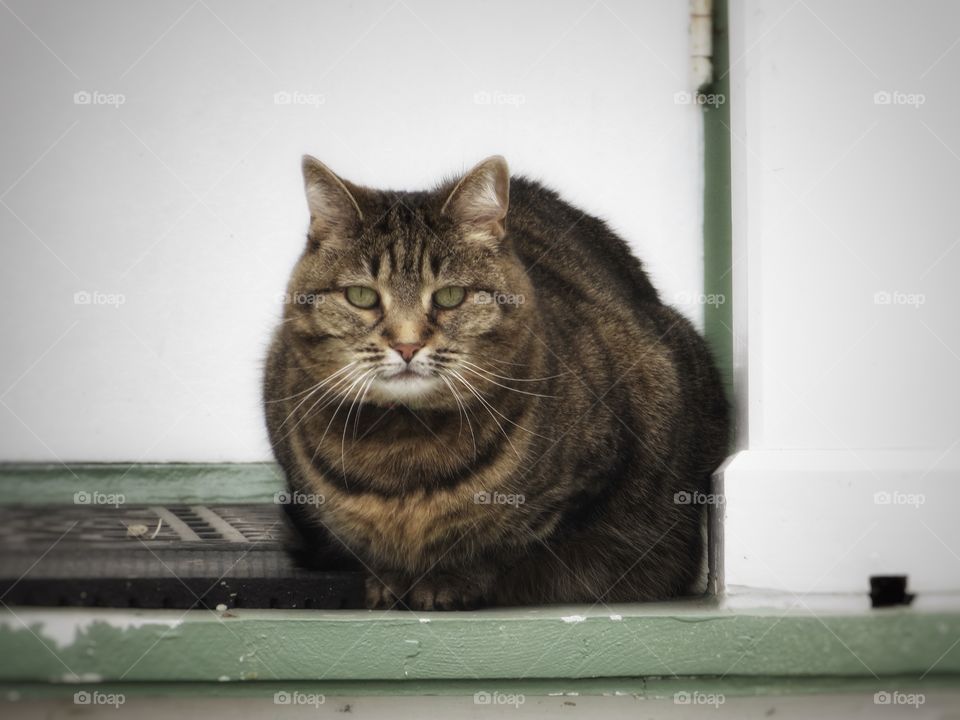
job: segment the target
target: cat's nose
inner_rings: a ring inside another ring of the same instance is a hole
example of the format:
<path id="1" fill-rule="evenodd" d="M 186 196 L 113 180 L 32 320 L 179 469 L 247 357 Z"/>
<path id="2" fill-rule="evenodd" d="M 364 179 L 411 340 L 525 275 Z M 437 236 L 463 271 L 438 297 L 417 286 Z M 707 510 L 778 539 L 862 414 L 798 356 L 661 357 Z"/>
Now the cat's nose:
<path id="1" fill-rule="evenodd" d="M 391 344 L 391 348 L 398 352 L 407 363 L 409 363 L 417 352 L 424 347 L 423 343 L 396 343 Z"/>

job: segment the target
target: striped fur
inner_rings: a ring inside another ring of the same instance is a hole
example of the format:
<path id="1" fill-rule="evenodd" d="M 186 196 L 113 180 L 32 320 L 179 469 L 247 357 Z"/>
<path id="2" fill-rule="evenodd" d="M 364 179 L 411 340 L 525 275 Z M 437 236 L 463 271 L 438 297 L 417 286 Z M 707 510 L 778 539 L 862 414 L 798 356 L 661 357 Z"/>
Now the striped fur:
<path id="1" fill-rule="evenodd" d="M 727 405 L 707 346 L 686 319 L 663 304 L 628 246 L 599 220 L 581 212 L 538 183 L 507 176 L 505 163 L 495 158 L 431 192 L 374 191 L 342 181 L 313 159 L 304 161 L 311 220 L 307 246 L 292 274 L 287 295 L 315 300 L 288 303 L 268 356 L 264 390 L 267 423 L 274 451 L 294 492 L 323 496 L 323 504 L 288 506 L 309 551 L 329 562 L 330 554 L 356 560 L 370 571 L 369 605 L 388 607 L 398 601 L 423 609 L 499 604 L 651 600 L 689 593 L 696 583 L 703 558 L 701 505 L 677 503 L 676 493 L 707 493 L 709 473 L 722 461 L 728 437 Z M 410 336 L 425 344 L 432 373 L 442 377 L 417 396 L 391 401 L 388 384 L 376 380 L 390 343 Z M 344 300 L 343 287 L 359 284 L 376 288 L 383 298 L 380 308 L 362 311 Z M 467 287 L 467 302 L 446 311 L 430 305 L 430 293 L 446 284 Z"/>

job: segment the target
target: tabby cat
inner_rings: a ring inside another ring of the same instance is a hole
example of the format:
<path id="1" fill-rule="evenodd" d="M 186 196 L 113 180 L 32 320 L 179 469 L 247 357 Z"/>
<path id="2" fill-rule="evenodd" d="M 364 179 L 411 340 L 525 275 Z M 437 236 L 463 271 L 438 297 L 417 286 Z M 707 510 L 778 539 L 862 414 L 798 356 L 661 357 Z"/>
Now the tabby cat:
<path id="1" fill-rule="evenodd" d="M 663 303 L 628 246 L 599 220 L 581 212 L 538 183 L 510 175 L 504 158 L 495 156 L 430 192 L 378 191 L 349 183 L 308 155 L 302 162 L 310 220 L 306 246 L 289 280 L 284 316 L 269 350 L 264 385 L 265 411 L 273 450 L 290 484 L 289 510 L 309 550 L 327 562 L 352 557 L 368 572 L 367 605 L 375 608 L 452 609 L 531 603 L 642 601 L 692 593 L 702 575 L 704 506 L 696 501 L 708 492 L 709 475 L 723 460 L 728 438 L 728 410 L 717 372 L 702 338 L 682 315 Z"/>

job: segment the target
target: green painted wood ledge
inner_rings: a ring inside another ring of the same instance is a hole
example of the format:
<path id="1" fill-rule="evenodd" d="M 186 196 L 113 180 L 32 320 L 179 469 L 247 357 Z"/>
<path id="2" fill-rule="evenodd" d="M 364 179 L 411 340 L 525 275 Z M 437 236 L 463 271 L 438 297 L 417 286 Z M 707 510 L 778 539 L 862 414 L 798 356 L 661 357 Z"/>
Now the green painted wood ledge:
<path id="1" fill-rule="evenodd" d="M 639 677 L 812 677 L 861 678 L 944 676 L 960 678 L 960 614 L 894 610 L 836 613 L 770 609 L 732 610 L 711 602 L 687 601 L 657 605 L 508 609 L 458 613 L 431 613 L 340 611 L 135 611 L 102 609 L 6 609 L 0 612 L 0 682 L 96 682 L 493 680 L 498 679 L 533 680 Z"/>
<path id="2" fill-rule="evenodd" d="M 756 595 L 729 599 L 702 599 L 660 604 L 492 609 L 475 612 L 431 613 L 302 610 L 158 611 L 87 609 L 0 608 L 0 683 L 7 685 L 90 682 L 115 683 L 368 683 L 370 687 L 420 687 L 422 683 L 508 682 L 573 687 L 592 682 L 626 688 L 636 679 L 743 678 L 757 688 L 806 681 L 819 688 L 833 681 L 877 685 L 887 681 L 960 685 L 960 606 L 947 598 L 910 608 L 870 610 L 864 598 L 806 598 L 802 604 L 789 597 Z M 273 464 L 217 465 L 0 465 L 0 503 L 70 503 L 80 490 L 124 494 L 126 502 L 270 502 L 283 483 Z"/>

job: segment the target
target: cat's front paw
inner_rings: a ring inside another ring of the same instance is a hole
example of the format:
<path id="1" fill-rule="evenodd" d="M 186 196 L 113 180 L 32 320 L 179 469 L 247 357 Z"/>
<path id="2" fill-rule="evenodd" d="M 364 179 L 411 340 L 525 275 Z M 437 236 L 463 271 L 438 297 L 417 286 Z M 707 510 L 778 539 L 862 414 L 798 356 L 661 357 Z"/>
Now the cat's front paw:
<path id="1" fill-rule="evenodd" d="M 466 610 L 475 609 L 488 603 L 488 594 L 485 588 L 480 585 L 477 580 L 445 573 L 439 573 L 422 579 L 408 592 L 405 602 L 409 609 L 416 611 L 443 610 Z"/>
<path id="2" fill-rule="evenodd" d="M 386 572 L 379 575 L 367 577 L 365 582 L 366 600 L 366 608 L 371 609 L 391 609 L 400 605 L 402 598 L 409 586 L 408 582 L 399 574 Z"/>

